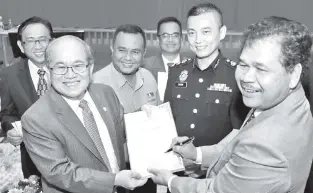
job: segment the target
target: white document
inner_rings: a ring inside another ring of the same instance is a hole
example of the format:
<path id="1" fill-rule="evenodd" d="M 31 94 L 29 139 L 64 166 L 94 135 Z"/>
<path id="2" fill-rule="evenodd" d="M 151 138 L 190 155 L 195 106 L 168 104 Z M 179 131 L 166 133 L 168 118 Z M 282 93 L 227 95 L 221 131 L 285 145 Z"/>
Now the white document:
<path id="1" fill-rule="evenodd" d="M 171 152 L 167 153 L 164 152 L 170 147 L 173 138 L 177 137 L 177 133 L 174 121 L 169 103 L 168 102 L 154 108 L 152 112 L 150 117 L 147 116 L 146 112 L 142 111 L 133 113 L 125 114 L 125 121 L 127 141 L 128 150 L 131 169 L 136 171 L 147 177 L 152 175 L 146 170 L 150 167 L 161 169 L 166 169 L 172 171 L 172 172 L 181 171 L 185 169 L 181 158 Z"/>
<path id="2" fill-rule="evenodd" d="M 168 73 L 166 72 L 158 72 L 158 89 L 161 101 L 164 101 L 164 96 L 167 83 L 168 77 Z"/>

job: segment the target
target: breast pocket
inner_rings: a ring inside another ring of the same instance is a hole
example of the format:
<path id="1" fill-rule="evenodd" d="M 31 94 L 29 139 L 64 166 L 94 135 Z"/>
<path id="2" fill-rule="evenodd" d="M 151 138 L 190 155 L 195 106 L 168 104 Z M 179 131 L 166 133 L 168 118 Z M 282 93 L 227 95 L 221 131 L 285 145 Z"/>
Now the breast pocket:
<path id="1" fill-rule="evenodd" d="M 177 116 L 178 115 L 183 114 L 181 113 L 185 111 L 187 105 L 188 99 L 187 94 L 183 92 L 178 89 L 172 92 L 172 108 L 173 114 Z"/>
<path id="2" fill-rule="evenodd" d="M 231 92 L 213 91 L 207 90 L 206 93 L 206 104 L 208 116 L 227 116 L 229 113 L 229 108 L 231 101 L 232 94 Z"/>

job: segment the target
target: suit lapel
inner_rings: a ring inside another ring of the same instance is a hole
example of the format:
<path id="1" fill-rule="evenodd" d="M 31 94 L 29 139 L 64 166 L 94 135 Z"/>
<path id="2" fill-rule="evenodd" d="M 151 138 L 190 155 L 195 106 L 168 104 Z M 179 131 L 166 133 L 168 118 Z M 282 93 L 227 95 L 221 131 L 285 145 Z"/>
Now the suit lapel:
<path id="1" fill-rule="evenodd" d="M 70 130 L 73 135 L 100 161 L 107 166 L 104 162 L 92 139 L 91 138 L 83 125 L 80 120 L 76 115 L 71 108 L 66 102 L 54 89 L 50 89 L 47 94 L 49 93 L 50 97 L 53 102 L 54 105 L 55 103 L 56 112 L 60 121 L 68 130 Z"/>
<path id="2" fill-rule="evenodd" d="M 96 94 L 99 92 L 94 92 L 94 91 L 93 87 L 90 87 L 89 91 L 90 95 L 94 102 L 105 124 L 107 128 L 108 132 L 110 136 L 109 136 L 111 140 L 118 165 L 120 166 L 120 158 L 118 146 L 118 142 L 115 129 L 114 128 L 114 123 L 110 116 L 109 116 L 107 112 L 111 109 L 108 109 L 109 105 L 107 100 Z"/>
<path id="3" fill-rule="evenodd" d="M 20 82 L 20 84 L 25 91 L 32 104 L 37 101 L 39 97 L 38 96 L 31 77 L 27 59 L 26 58 L 23 62 L 23 65 L 21 65 L 19 71 L 18 75 L 18 79 Z"/>

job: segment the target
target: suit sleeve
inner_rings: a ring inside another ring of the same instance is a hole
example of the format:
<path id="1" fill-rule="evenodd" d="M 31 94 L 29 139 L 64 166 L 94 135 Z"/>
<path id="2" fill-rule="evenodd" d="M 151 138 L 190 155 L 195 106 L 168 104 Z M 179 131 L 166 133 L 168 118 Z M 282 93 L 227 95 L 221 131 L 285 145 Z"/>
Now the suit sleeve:
<path id="1" fill-rule="evenodd" d="M 43 123 L 41 123 L 30 116 L 24 115 L 22 118 L 23 133 L 25 146 L 31 158 L 42 175 L 50 184 L 52 184 L 61 189 L 65 189 L 70 192 L 85 192 L 108 193 L 112 193 L 115 178 L 115 174 L 113 174 L 83 167 L 72 162 L 64 150 L 61 143 L 56 139 L 55 135 L 46 129 Z"/>
<path id="2" fill-rule="evenodd" d="M 14 127 L 12 125 L 11 123 L 16 121 L 20 120 L 20 116 L 19 115 L 18 110 L 15 103 L 12 98 L 10 91 L 10 90 L 7 79 L 4 74 L 1 74 L 0 86 L 1 90 L 0 91 L 1 107 L 0 116 L 1 126 L 5 133 L 6 132 Z"/>
<path id="3" fill-rule="evenodd" d="M 234 149 L 230 159 L 216 175 L 209 175 L 215 177 L 204 179 L 182 178 L 177 177 L 172 180 L 171 187 L 172 193 L 224 193 L 228 192 L 237 193 L 268 192 L 287 192 L 290 187 L 290 179 L 287 161 L 283 154 L 274 147 L 268 144 L 268 142 L 257 139 L 250 138 L 239 142 Z M 214 173 L 214 169 L 210 172 Z"/>

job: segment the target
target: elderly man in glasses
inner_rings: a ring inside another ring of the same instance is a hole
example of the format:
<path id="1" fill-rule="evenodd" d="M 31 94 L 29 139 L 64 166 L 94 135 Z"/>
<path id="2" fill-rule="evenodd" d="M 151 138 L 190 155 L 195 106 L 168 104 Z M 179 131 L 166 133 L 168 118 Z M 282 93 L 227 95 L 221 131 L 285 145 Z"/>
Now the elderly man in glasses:
<path id="1" fill-rule="evenodd" d="M 101 84 L 90 84 L 91 77 L 94 65 L 94 60 L 89 46 L 82 40 L 73 36 L 63 36 L 52 41 L 47 48 L 46 53 L 47 66 L 50 72 L 51 84 L 51 89 L 22 115 L 22 122 L 25 145 L 30 156 L 41 173 L 43 192 L 78 192 L 108 193 L 124 191 L 124 188 L 133 189 L 146 183 L 147 179 L 143 179 L 139 174 L 130 170 L 125 170 L 124 146 L 125 140 L 124 129 L 123 108 L 111 87 Z"/>
<path id="2" fill-rule="evenodd" d="M 31 174 L 40 175 L 38 171 L 29 156 L 22 141 L 23 141 L 22 131 L 20 121 L 22 114 L 41 96 L 45 93 L 49 86 L 49 72 L 45 66 L 45 61 L 44 52 L 53 35 L 52 27 L 50 22 L 38 17 L 32 17 L 22 22 L 18 29 L 18 41 L 17 43 L 20 49 L 26 56 L 26 58 L 21 60 L 17 64 L 4 69 L 2 72 L 0 86 L 3 92 L 1 92 L 1 108 L 0 117 L 2 129 L 6 132 L 8 141 L 15 146 L 20 144 L 22 169 L 25 178 L 28 178 Z"/>

